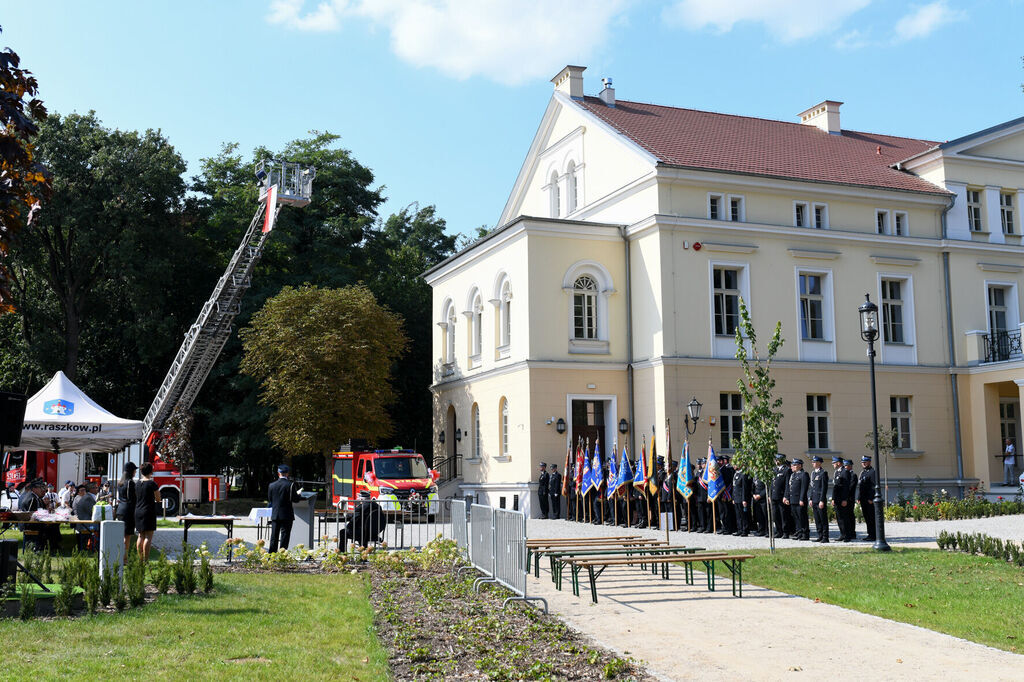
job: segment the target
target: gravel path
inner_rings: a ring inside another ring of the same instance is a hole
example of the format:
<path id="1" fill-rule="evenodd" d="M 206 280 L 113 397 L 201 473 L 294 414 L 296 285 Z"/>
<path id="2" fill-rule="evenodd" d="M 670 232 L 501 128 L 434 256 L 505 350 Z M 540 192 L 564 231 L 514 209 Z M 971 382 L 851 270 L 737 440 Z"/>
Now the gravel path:
<path id="1" fill-rule="evenodd" d="M 994 680 L 1021 680 L 1022 656 L 918 627 L 746 584 L 741 599 L 732 598 L 727 581 L 720 576 L 718 591 L 708 593 L 698 574 L 695 586 L 687 586 L 679 573 L 667 582 L 634 568 L 608 568 L 598 581 L 599 603 L 592 604 L 583 584 L 581 597 L 572 596 L 572 589 L 555 590 L 543 560 L 539 579 L 528 577 L 528 595 L 546 597 L 551 611 L 604 646 L 647 662 L 652 673 L 666 680 L 798 679 L 867 679 L 910 680 L 975 677 Z M 1009 539 L 1024 540 L 1024 515 L 957 521 L 887 523 L 887 538 L 892 544 L 931 547 L 939 530 L 982 533 Z M 529 520 L 528 537 L 595 537 L 627 534 L 664 539 L 664 531 L 626 529 L 561 521 Z M 671 542 L 714 549 L 748 549 L 768 547 L 766 538 L 671 532 Z M 778 539 L 777 547 L 814 547 L 814 543 Z M 865 548 L 866 542 L 857 542 L 838 546 Z M 863 538 L 865 528 L 861 523 L 857 533 Z M 857 652 L 872 651 L 867 658 Z"/>

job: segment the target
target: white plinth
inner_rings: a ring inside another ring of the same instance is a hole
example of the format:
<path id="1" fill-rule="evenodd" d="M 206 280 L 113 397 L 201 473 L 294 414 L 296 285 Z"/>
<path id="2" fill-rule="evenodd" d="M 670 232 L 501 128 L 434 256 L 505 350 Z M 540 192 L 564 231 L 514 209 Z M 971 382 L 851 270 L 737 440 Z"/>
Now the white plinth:
<path id="1" fill-rule="evenodd" d="M 100 578 L 104 576 L 107 567 L 117 571 L 118 576 L 122 576 L 125 556 L 125 549 L 124 536 L 125 526 L 124 521 L 104 521 L 100 523 L 99 564 Z"/>

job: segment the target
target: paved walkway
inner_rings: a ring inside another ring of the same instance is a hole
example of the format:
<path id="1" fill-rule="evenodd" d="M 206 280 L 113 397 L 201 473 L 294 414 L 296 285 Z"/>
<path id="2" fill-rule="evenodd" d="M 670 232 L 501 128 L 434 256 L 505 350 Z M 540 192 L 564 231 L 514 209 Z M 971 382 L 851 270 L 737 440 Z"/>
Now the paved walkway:
<path id="1" fill-rule="evenodd" d="M 604 646 L 646 661 L 653 673 L 667 680 L 806 679 L 867 679 L 910 680 L 956 678 L 969 675 L 992 680 L 1020 680 L 1024 674 L 1024 657 L 917 627 L 750 585 L 744 587 L 743 599 L 732 598 L 728 580 L 719 576 L 718 591 L 708 592 L 698 576 L 695 586 L 686 586 L 681 570 L 668 582 L 634 568 L 609 568 L 598 582 L 599 604 L 592 604 L 587 593 L 575 598 L 570 588 L 555 590 L 543 561 L 540 579 L 529 577 L 528 594 L 547 598 L 551 611 Z M 1024 516 L 940 523 L 944 529 L 987 533 L 1020 538 L 1024 535 Z M 530 520 L 528 534 L 532 537 L 592 536 L 620 534 L 617 529 L 558 521 Z M 715 548 L 750 548 L 767 546 L 766 539 L 698 534 L 672 533 L 672 542 Z M 892 542 L 928 546 L 937 530 L 918 522 L 888 525 Z M 814 542 L 780 541 L 779 546 L 815 547 Z M 655 531 L 634 531 L 647 536 L 660 535 Z M 844 546 L 865 547 L 863 542 Z"/>

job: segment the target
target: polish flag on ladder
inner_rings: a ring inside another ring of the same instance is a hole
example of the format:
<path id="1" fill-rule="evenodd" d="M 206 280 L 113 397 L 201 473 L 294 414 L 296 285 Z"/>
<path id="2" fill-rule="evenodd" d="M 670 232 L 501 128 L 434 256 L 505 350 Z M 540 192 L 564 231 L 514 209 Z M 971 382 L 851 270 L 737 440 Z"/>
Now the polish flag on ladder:
<path id="1" fill-rule="evenodd" d="M 276 216 L 276 202 L 278 190 L 278 186 L 275 184 L 268 189 L 266 202 L 265 217 L 262 232 L 267 233 L 273 229 Z"/>

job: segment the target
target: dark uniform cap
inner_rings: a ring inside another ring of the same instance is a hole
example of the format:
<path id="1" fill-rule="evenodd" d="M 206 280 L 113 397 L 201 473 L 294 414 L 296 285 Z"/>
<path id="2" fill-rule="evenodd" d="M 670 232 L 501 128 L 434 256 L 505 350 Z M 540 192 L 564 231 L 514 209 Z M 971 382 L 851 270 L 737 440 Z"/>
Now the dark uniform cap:
<path id="1" fill-rule="evenodd" d="M 833 463 L 842 462 L 842 460 L 840 457 L 836 456 L 832 456 L 831 459 Z"/>
<path id="2" fill-rule="evenodd" d="M 861 462 L 869 462 L 873 459 L 869 456 L 867 455 L 863 455 L 861 459 Z"/>
<path id="3" fill-rule="evenodd" d="M 539 467 L 545 467 L 548 465 L 544 462 L 540 462 L 539 465 Z"/>
<path id="4" fill-rule="evenodd" d="M 552 464 L 550 469 L 557 470 L 557 464 Z"/>
<path id="5" fill-rule="evenodd" d="M 698 464 L 702 464 L 706 463 L 706 458 L 702 457 L 698 459 Z"/>
<path id="6" fill-rule="evenodd" d="M 777 460 L 783 460 L 786 458 L 784 454 L 780 453 L 776 453 L 774 457 Z"/>
<path id="7" fill-rule="evenodd" d="M 282 464 L 277 467 L 278 472 L 286 474 L 290 472 L 290 468 L 287 464 Z"/>
<path id="8" fill-rule="evenodd" d="M 795 458 L 791 461 L 791 465 L 803 465 L 803 460 L 800 458 Z"/>
<path id="9" fill-rule="evenodd" d="M 845 466 L 851 466 L 853 465 L 853 461 L 849 459 L 844 459 L 843 462 Z"/>
<path id="10" fill-rule="evenodd" d="M 815 455 L 811 457 L 812 461 L 813 462 L 824 462 L 823 458 L 817 455 Z"/>

